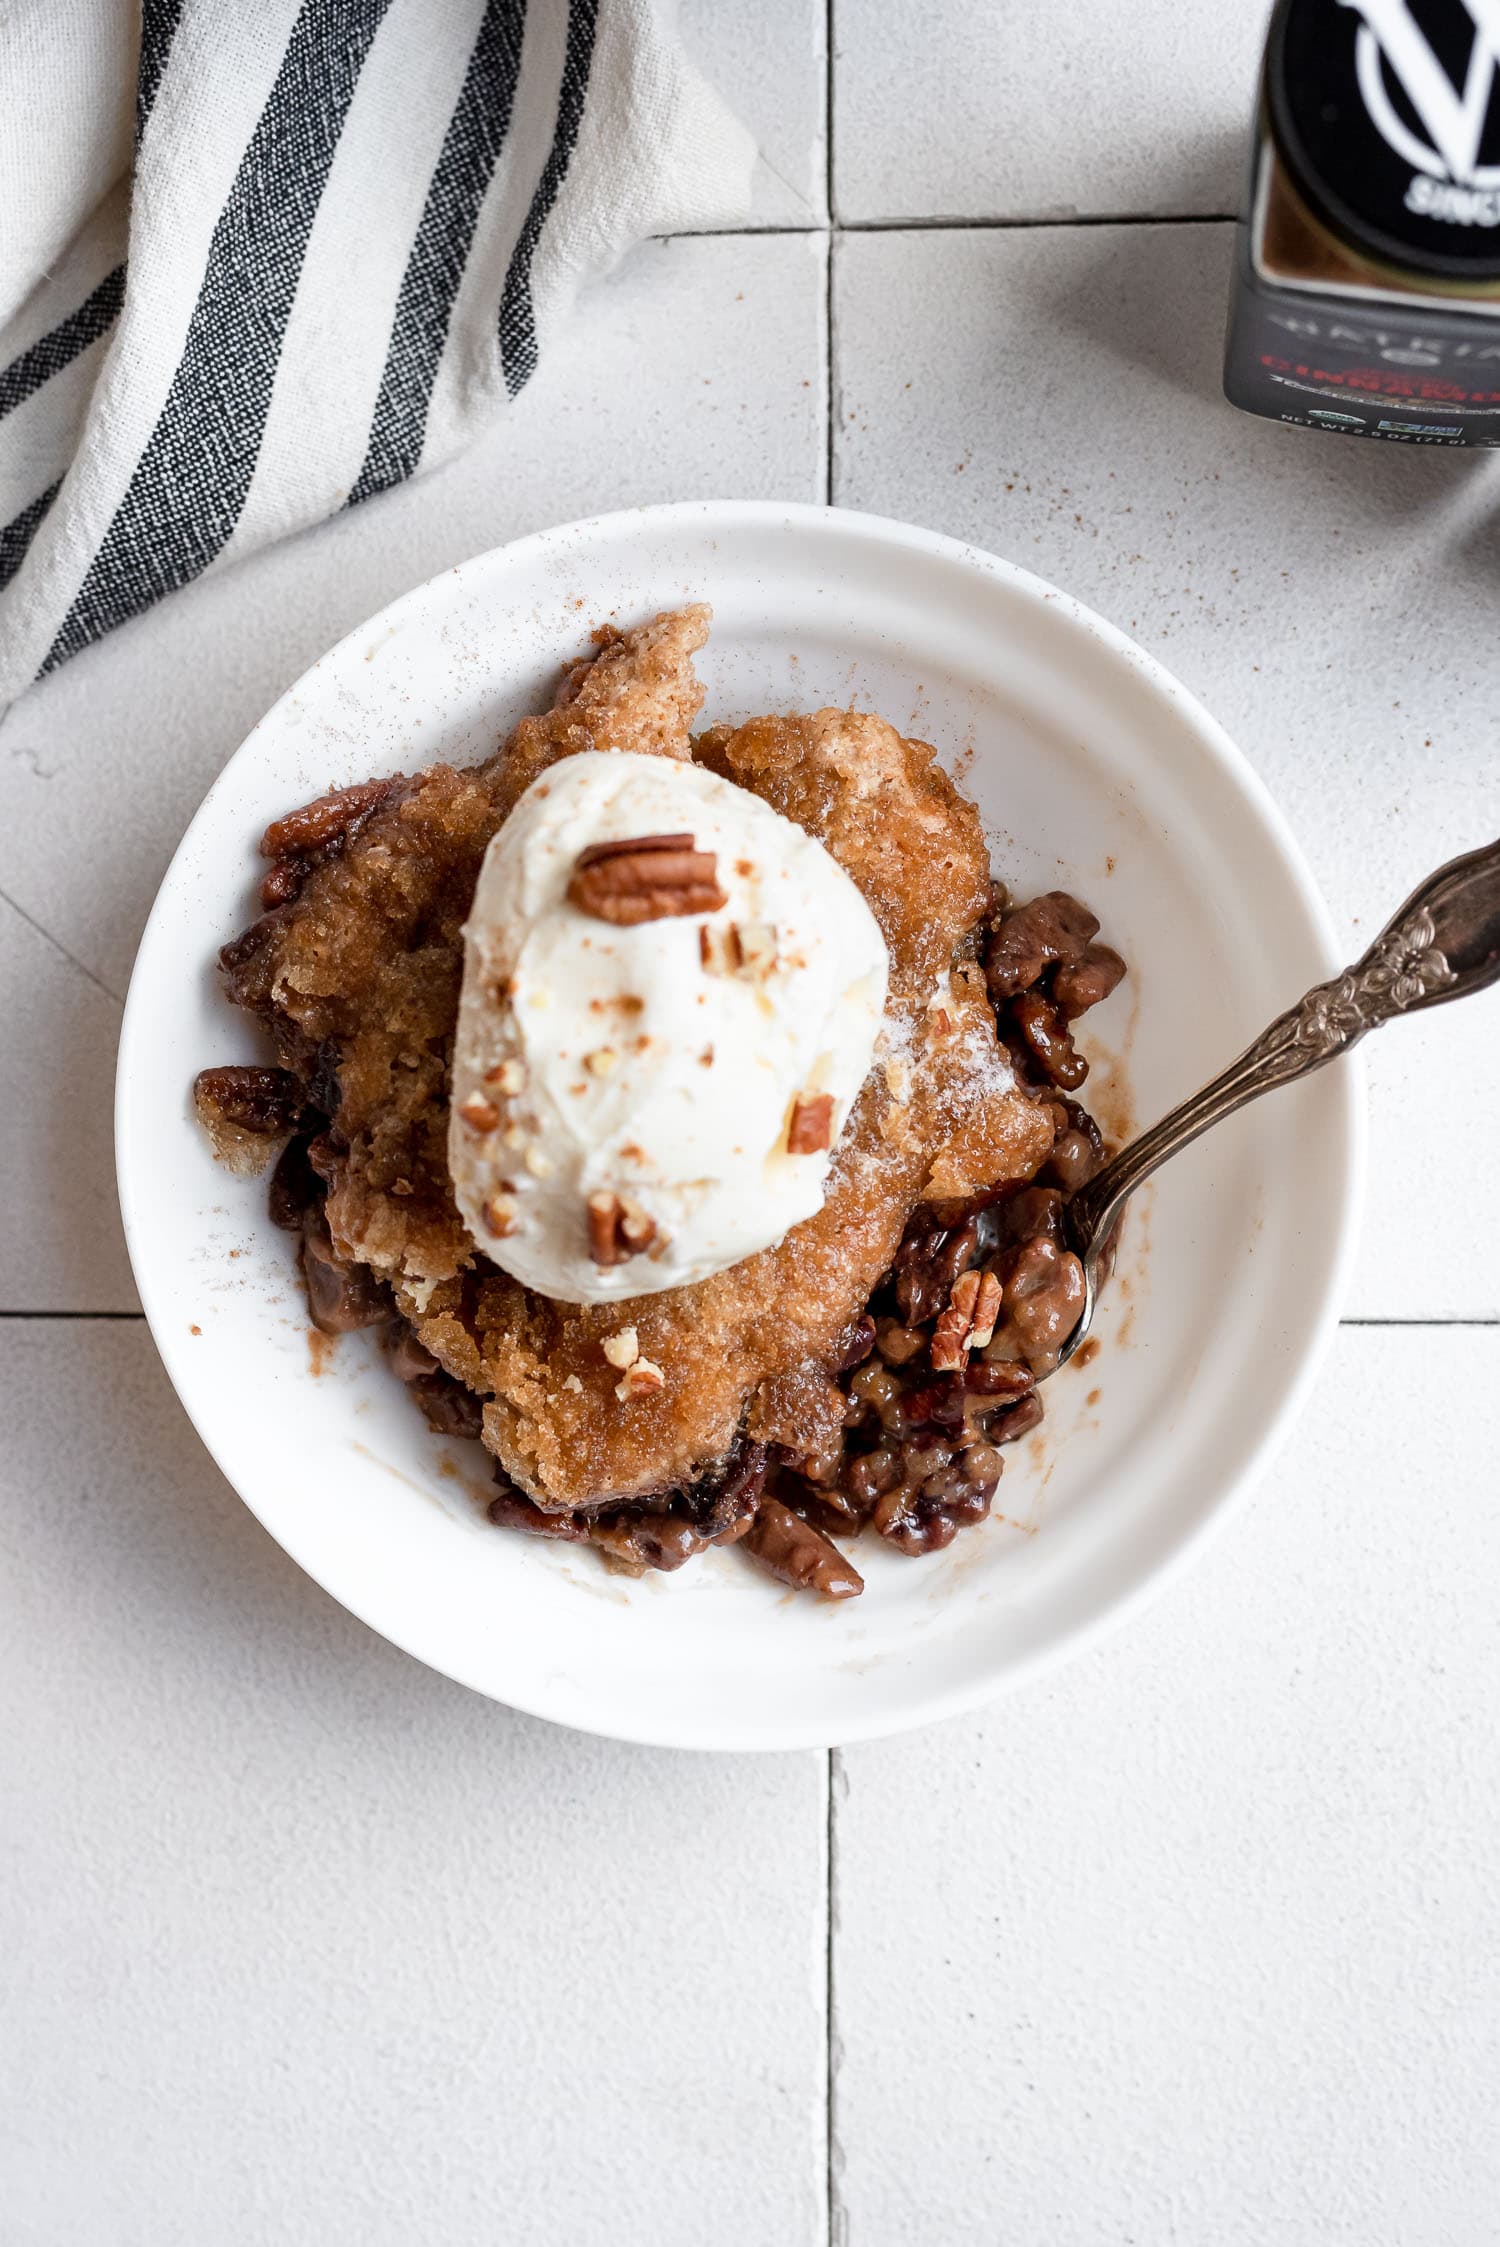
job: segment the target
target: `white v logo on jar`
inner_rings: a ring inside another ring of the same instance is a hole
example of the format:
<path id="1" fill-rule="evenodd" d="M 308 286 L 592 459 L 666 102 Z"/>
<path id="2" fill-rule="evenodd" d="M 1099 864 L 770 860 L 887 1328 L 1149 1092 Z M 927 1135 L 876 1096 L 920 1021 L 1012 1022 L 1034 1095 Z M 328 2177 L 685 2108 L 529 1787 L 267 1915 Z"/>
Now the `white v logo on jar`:
<path id="1" fill-rule="evenodd" d="M 1373 123 L 1391 148 L 1418 171 L 1475 188 L 1500 186 L 1500 165 L 1479 163 L 1500 64 L 1500 0 L 1461 0 L 1476 28 L 1461 96 L 1404 0 L 1339 0 L 1364 18 L 1356 43 L 1356 66 L 1360 91 Z M 1383 63 L 1389 64 L 1428 135 L 1427 143 L 1403 121 L 1387 87 Z"/>

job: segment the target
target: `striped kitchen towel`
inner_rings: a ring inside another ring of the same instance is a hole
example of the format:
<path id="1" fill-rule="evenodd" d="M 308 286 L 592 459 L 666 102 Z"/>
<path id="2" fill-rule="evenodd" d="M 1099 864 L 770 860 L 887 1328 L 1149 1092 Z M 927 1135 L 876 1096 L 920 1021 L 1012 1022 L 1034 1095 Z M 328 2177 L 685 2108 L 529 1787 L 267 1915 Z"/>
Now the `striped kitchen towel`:
<path id="1" fill-rule="evenodd" d="M 0 704 L 172 589 L 450 457 L 525 385 L 578 287 L 646 234 L 725 223 L 746 214 L 754 144 L 690 66 L 649 0 L 142 0 L 25 0 L 0 12 L 0 84 L 8 130 L 0 133 Z"/>

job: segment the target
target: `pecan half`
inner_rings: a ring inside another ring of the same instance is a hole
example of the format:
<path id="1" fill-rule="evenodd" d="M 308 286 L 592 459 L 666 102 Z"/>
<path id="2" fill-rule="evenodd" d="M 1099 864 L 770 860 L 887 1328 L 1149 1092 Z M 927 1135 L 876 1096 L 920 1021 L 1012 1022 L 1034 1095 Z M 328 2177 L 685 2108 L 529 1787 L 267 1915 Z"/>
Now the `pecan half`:
<path id="1" fill-rule="evenodd" d="M 718 910 L 728 901 L 717 883 L 716 854 L 694 850 L 691 836 L 644 837 L 624 843 L 592 845 L 578 856 L 567 893 L 570 902 L 584 913 L 616 926 L 628 926 L 662 918 L 703 914 Z"/>
<path id="2" fill-rule="evenodd" d="M 684 832 L 603 841 L 587 846 L 577 855 L 576 866 L 581 869 L 624 855 L 647 853 L 693 851 L 695 846 L 693 834 Z"/>
<path id="3" fill-rule="evenodd" d="M 982 1347 L 991 1341 L 1002 1300 L 1001 1284 L 994 1273 L 968 1270 L 954 1282 L 948 1306 L 938 1315 L 929 1352 L 934 1371 L 956 1371 L 963 1368 L 969 1349 Z"/>
<path id="4" fill-rule="evenodd" d="M 346 836 L 354 823 L 368 817 L 392 791 L 395 782 L 383 778 L 333 790 L 269 824 L 260 842 L 261 855 L 273 859 L 302 854 Z"/>
<path id="5" fill-rule="evenodd" d="M 982 1349 L 992 1340 L 1002 1301 L 1002 1288 L 998 1277 L 993 1271 L 983 1271 L 977 1275 L 977 1290 L 973 1310 L 973 1322 L 969 1336 L 969 1346 L 973 1349 Z M 965 1275 L 965 1279 L 976 1275 Z"/>

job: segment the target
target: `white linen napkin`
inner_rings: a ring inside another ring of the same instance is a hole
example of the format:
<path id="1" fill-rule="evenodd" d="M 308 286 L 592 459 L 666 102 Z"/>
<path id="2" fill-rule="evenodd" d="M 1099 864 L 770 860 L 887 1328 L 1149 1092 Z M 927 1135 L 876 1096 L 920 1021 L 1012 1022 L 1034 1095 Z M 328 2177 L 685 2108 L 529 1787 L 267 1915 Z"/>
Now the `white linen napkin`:
<path id="1" fill-rule="evenodd" d="M 578 288 L 647 234 L 727 223 L 748 213 L 754 142 L 687 62 L 648 0 L 143 0 L 138 23 L 122 0 L 24 0 L 0 14 L 0 81 L 10 130 L 0 136 L 0 704 L 166 592 L 450 457 L 525 385 Z"/>

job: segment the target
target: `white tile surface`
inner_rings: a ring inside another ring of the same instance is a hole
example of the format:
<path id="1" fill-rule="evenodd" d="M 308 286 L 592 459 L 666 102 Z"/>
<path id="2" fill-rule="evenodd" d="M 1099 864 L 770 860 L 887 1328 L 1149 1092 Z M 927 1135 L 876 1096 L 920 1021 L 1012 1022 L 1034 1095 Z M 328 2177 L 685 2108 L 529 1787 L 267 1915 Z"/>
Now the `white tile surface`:
<path id="1" fill-rule="evenodd" d="M 559 350 L 504 430 L 451 467 L 165 602 L 27 693 L 0 722 L 6 817 L 0 824 L 0 890 L 116 997 L 123 997 L 140 928 L 172 849 L 212 779 L 262 711 L 320 652 L 384 603 L 452 562 L 532 529 L 616 507 L 691 496 L 822 497 L 825 457 L 823 365 L 825 247 L 818 238 L 685 239 L 647 245 L 589 298 L 578 320 L 587 348 Z M 110 1202 L 107 1116 L 112 1028 L 100 1046 L 103 1116 L 60 1119 L 51 1152 L 34 1147 L 29 1109 L 11 1109 L 0 1184 L 55 1158 L 57 1144 L 90 1150 L 87 1233 L 75 1208 L 11 1198 L 13 1233 L 0 1269 L 0 1308 L 121 1308 L 122 1256 L 113 1237 L 91 1265 L 92 1211 Z M 0 1008 L 17 1011 L 26 1053 L 50 1082 L 49 1006 L 28 993 L 23 936 L 7 935 L 0 957 Z M 64 970 L 48 961 L 49 995 Z"/>
<path id="2" fill-rule="evenodd" d="M 387 2246 L 822 2245 L 825 2211 L 825 1803 L 822 1759 L 680 1759 L 583 1740 L 506 1714 L 425 1673 L 338 1611 L 264 1537 L 197 1448 L 138 1322 L 0 1319 L 0 1644 L 8 1857 L 0 1860 L 0 2222 L 5 2247 Z M 1500 2063 L 1494 1506 L 1500 1329 L 1344 1332 L 1303 1434 L 1208 1563 L 1123 1640 L 982 1718 L 839 1759 L 835 2239 L 850 2247 L 1001 2240 L 1031 2246 L 1480 2247 L 1500 2194 L 1492 2105 Z M 1229 230 L 1207 226 L 850 235 L 837 246 L 838 498 L 967 535 L 1065 584 L 1155 648 L 1229 726 L 1289 812 L 1352 949 L 1425 869 L 1496 827 L 1500 742 L 1493 720 L 1500 466 L 1305 440 L 1234 416 L 1217 394 Z M 525 530 L 603 508 L 691 495 L 824 496 L 824 236 L 651 244 L 596 293 L 509 427 L 450 470 L 170 602 L 71 666 L 0 721 L 0 988 L 13 1096 L 0 1110 L 0 1311 L 127 1310 L 134 1301 L 113 1214 L 108 1109 L 72 1093 L 107 1076 L 133 944 L 166 858 L 215 771 L 274 696 L 344 630 L 435 569 Z M 1222 212 L 1238 200 L 1262 10 L 834 0 L 836 202 L 845 221 Z M 1500 1314 L 1491 1116 L 1500 1100 L 1500 999 L 1373 1042 L 1373 1201 L 1351 1311 L 1393 1319 Z M 680 0 L 688 46 L 758 137 L 755 226 L 816 228 L 825 218 L 825 0 Z"/>
<path id="3" fill-rule="evenodd" d="M 127 1310 L 137 1307 L 114 1201 L 112 1152 L 113 1078 L 120 1009 L 112 995 L 9 905 L 0 901 L 0 1013 L 4 1017 L 6 1094 L 0 1101 L 0 1181 L 5 1197 L 5 1221 L 0 1230 L 0 1309 Z"/>
<path id="4" fill-rule="evenodd" d="M 679 26 L 689 54 L 755 136 L 760 158 L 753 181 L 754 203 L 751 224 L 803 226 L 826 222 L 826 0 L 759 0 L 753 9 L 716 0 L 680 0 Z"/>
<path id="5" fill-rule="evenodd" d="M 626 1750 L 513 1716 L 424 1671 L 343 1614 L 272 1545 L 209 1465 L 168 1390 L 143 1325 L 81 1322 L 0 1326 L 5 1565 L 0 1577 L 7 1850 L 0 1894 L 0 2234 L 21 2247 L 391 2247 L 418 2239 L 455 2247 L 617 2247 L 626 2242 L 806 2247 L 824 2236 L 824 1773 L 822 1757 L 728 1759 Z"/>
<path id="6" fill-rule="evenodd" d="M 1180 5 L 1178 0 L 1072 0 L 1065 8 L 1039 0 L 915 0 L 896 8 L 886 0 L 834 0 L 834 204 L 843 223 L 926 217 L 994 218 L 1231 213 L 1238 205 L 1268 6 Z"/>
<path id="7" fill-rule="evenodd" d="M 1319 2247 L 1335 2242 L 1474 2247 L 1495 2237 L 1500 2150 L 1493 2115 L 1500 2047 L 1500 1894 L 1491 1875 L 1500 1834 L 1497 1806 L 1500 1533 L 1490 1464 L 1500 1443 L 1500 1335 L 1345 1332 L 1312 1410 L 1262 1495 L 1196 1574 L 1124 1638 L 983 1718 L 844 1754 L 836 1849 L 835 2019 L 841 2054 L 836 2116 L 849 2247 L 902 2247 L 915 2238 L 1092 2247 L 1176 2241 L 1220 2247 Z M 1395 1397 L 1422 1396 L 1422 1435 L 1412 1443 Z"/>
<path id="8" fill-rule="evenodd" d="M 1500 731 L 1495 724 L 1494 608 L 1500 585 L 1500 460 L 1422 453 L 1295 432 L 1236 413 L 1217 385 L 1232 229 L 1197 226 L 849 235 L 835 251 L 836 499 L 962 535 L 1053 580 L 1135 635 L 1207 703 L 1266 778 L 1308 855 L 1352 955 L 1426 872 L 1500 828 Z M 1393 1027 L 1369 1044 L 1374 1156 L 1365 1249 L 1348 1308 L 1365 1316 L 1492 1316 L 1500 1311 L 1500 1197 L 1470 1188 L 1493 1171 L 1493 1114 L 1500 1099 L 1500 999 Z"/>

